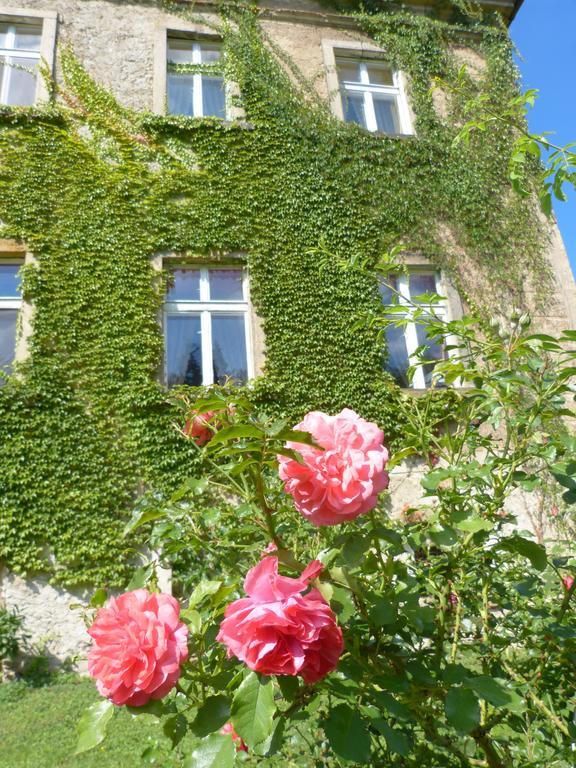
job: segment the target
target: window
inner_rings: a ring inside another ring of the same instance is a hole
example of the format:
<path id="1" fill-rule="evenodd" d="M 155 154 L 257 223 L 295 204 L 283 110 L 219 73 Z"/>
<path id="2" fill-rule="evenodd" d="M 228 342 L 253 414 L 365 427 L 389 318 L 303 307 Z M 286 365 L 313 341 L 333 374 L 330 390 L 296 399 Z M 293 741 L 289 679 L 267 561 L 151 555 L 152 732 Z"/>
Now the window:
<path id="1" fill-rule="evenodd" d="M 21 305 L 21 299 L 18 272 L 23 262 L 0 262 L 0 372 L 5 374 L 10 372 L 11 366 L 15 356 L 16 342 L 16 335 L 18 312 Z M 0 386 L 3 381 L 0 376 Z"/>
<path id="2" fill-rule="evenodd" d="M 168 113 L 198 117 L 210 116 L 226 118 L 226 106 L 225 89 L 221 63 L 222 48 L 220 44 L 212 42 L 201 42 L 169 35 L 167 42 L 167 91 Z"/>
<path id="3" fill-rule="evenodd" d="M 336 62 L 344 120 L 356 123 L 373 132 L 377 131 L 391 135 L 407 134 L 411 132 L 407 106 L 404 97 L 399 74 L 382 61 L 374 58 L 361 58 L 349 56 L 336 56 Z"/>
<path id="4" fill-rule="evenodd" d="M 234 267 L 209 267 L 195 268 L 175 265 L 171 270 L 170 284 L 165 305 L 165 379 L 169 388 L 182 383 L 193 386 L 223 383 L 227 376 L 237 381 L 247 381 L 251 372 L 250 363 L 249 314 L 247 279 L 244 270 Z"/>
<path id="5" fill-rule="evenodd" d="M 409 322 L 405 326 L 390 324 L 386 330 L 388 353 L 386 369 L 401 387 L 427 388 L 433 385 L 432 376 L 436 362 L 446 357 L 442 340 L 428 336 L 425 317 L 420 317 L 414 322 Z M 384 305 L 410 306 L 410 302 L 418 304 L 440 318 L 446 318 L 446 307 L 444 302 L 431 304 L 426 302 L 426 295 L 440 294 L 438 275 L 433 271 L 414 270 L 406 274 L 388 276 L 380 286 L 380 292 Z M 426 346 L 422 356 L 428 362 L 416 368 L 412 383 L 408 380 L 408 370 L 417 349 Z M 390 319 L 400 319 L 402 314 L 393 314 Z M 442 381 L 435 381 L 433 386 L 442 386 Z"/>
<path id="6" fill-rule="evenodd" d="M 37 71 L 40 59 L 42 28 L 41 23 L 9 22 L 0 21 L 0 103 L 5 105 L 24 106 L 30 106 L 35 103 L 37 86 Z"/>

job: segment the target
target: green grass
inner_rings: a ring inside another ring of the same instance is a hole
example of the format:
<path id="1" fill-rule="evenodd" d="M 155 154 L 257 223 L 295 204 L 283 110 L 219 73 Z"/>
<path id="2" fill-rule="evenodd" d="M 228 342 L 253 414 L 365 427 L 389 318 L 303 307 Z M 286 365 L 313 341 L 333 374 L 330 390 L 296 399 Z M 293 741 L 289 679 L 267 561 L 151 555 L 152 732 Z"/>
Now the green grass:
<path id="1" fill-rule="evenodd" d="M 165 762 L 143 762 L 140 756 L 147 745 L 159 735 L 156 726 L 144 717 L 133 718 L 125 711 L 118 712 L 109 726 L 107 740 L 91 751 L 78 756 L 74 755 L 76 740 L 76 725 L 84 708 L 100 698 L 91 681 L 66 676 L 48 686 L 34 688 L 24 683 L 18 682 L 0 685 L 0 768 L 140 768 L 144 765 L 161 765 Z"/>

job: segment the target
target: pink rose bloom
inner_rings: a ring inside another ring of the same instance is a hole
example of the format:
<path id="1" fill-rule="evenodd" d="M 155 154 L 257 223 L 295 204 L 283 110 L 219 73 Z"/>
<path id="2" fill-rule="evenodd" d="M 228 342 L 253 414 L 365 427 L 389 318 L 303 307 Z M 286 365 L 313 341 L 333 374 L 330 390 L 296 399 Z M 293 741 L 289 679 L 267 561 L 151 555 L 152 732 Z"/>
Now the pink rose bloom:
<path id="1" fill-rule="evenodd" d="M 179 619 L 180 606 L 177 600 L 168 594 L 149 593 L 146 589 L 138 589 L 112 598 L 98 612 L 95 620 L 88 631 L 94 642 L 88 658 L 88 671 L 95 680 L 98 691 L 117 705 L 142 706 L 152 699 L 161 699 L 175 686 L 180 674 L 180 666 L 188 656 L 187 640 L 188 628 Z"/>
<path id="2" fill-rule="evenodd" d="M 247 746 L 243 739 L 236 732 L 232 723 L 229 722 L 224 725 L 220 731 L 222 735 L 230 734 L 232 738 L 236 745 L 236 751 L 238 752 L 242 751 L 247 752 L 249 751 Z"/>
<path id="3" fill-rule="evenodd" d="M 310 412 L 294 429 L 309 432 L 324 451 L 301 443 L 289 442 L 286 446 L 299 452 L 304 460 L 304 465 L 287 456 L 278 456 L 280 477 L 284 482 L 285 491 L 292 495 L 296 508 L 315 525 L 334 525 L 351 520 L 375 507 L 378 494 L 388 487 L 389 477 L 385 469 L 389 456 L 387 449 L 383 445 L 384 435 L 377 425 L 363 419 L 350 409 L 344 409 L 335 417 L 316 411 Z"/>
<path id="4" fill-rule="evenodd" d="M 200 448 L 210 441 L 214 434 L 214 429 L 217 425 L 212 421 L 216 415 L 214 411 L 209 411 L 202 414 L 198 414 L 192 418 L 186 421 L 183 431 L 187 437 L 191 437 Z M 214 428 L 209 427 L 211 422 Z"/>
<path id="5" fill-rule="evenodd" d="M 308 587 L 309 580 L 317 576 L 322 569 L 322 564 L 313 560 L 297 579 L 278 575 L 278 557 L 267 557 L 248 572 L 243 586 L 249 597 L 234 601 L 226 609 L 217 639 L 228 647 L 228 657 L 235 656 L 253 670 L 268 675 L 301 675 L 307 684 L 316 682 L 335 669 L 343 649 L 342 633 L 336 622 L 335 615 L 318 590 L 314 589 L 306 594 L 302 594 Z"/>
<path id="6" fill-rule="evenodd" d="M 562 581 L 565 587 L 566 591 L 570 590 L 574 582 L 574 578 L 570 575 L 562 577 Z"/>

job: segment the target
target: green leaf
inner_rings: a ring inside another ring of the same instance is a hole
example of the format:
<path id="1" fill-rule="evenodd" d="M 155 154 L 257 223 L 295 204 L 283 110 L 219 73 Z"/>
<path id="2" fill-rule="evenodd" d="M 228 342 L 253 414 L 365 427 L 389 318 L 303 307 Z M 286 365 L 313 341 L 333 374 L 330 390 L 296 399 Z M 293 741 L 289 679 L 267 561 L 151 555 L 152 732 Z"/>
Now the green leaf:
<path id="1" fill-rule="evenodd" d="M 222 581 L 213 581 L 207 580 L 199 583 L 192 593 L 189 599 L 189 608 L 192 608 L 200 603 L 205 598 L 216 593 L 222 585 Z"/>
<path id="2" fill-rule="evenodd" d="M 183 768 L 233 768 L 235 757 L 235 746 L 232 737 L 228 734 L 211 734 L 203 739 L 188 758 L 184 759 Z"/>
<path id="3" fill-rule="evenodd" d="M 370 611 L 370 617 L 371 619 L 377 627 L 393 624 L 396 622 L 398 615 L 398 611 L 397 606 L 388 599 L 382 598 L 376 601 L 373 607 Z"/>
<path id="4" fill-rule="evenodd" d="M 210 448 L 216 445 L 228 442 L 235 439 L 246 438 L 264 438 L 264 432 L 256 426 L 246 425 L 234 425 L 217 431 L 208 444 Z"/>
<path id="5" fill-rule="evenodd" d="M 523 702 L 522 698 L 514 691 L 509 689 L 496 679 L 488 676 L 479 676 L 467 679 L 464 683 L 465 687 L 469 688 L 475 692 L 479 697 L 487 701 L 495 707 L 502 707 L 515 710 L 522 706 Z"/>
<path id="6" fill-rule="evenodd" d="M 98 588 L 94 593 L 90 599 L 89 606 L 95 608 L 101 607 L 106 602 L 107 596 L 107 590 L 103 588 Z"/>
<path id="7" fill-rule="evenodd" d="M 260 677 L 252 671 L 244 680 L 234 695 L 231 712 L 231 719 L 236 731 L 244 740 L 249 747 L 253 747 L 257 744 L 264 741 L 273 731 L 273 716 L 276 710 L 274 699 L 274 687 L 270 678 Z"/>
<path id="8" fill-rule="evenodd" d="M 77 726 L 78 739 L 75 754 L 79 754 L 88 751 L 102 742 L 106 735 L 106 728 L 114 713 L 114 705 L 108 700 L 101 700 L 88 707 L 83 713 Z"/>
<path id="9" fill-rule="evenodd" d="M 150 509 L 146 510 L 135 510 L 130 521 L 126 525 L 124 529 L 124 536 L 126 536 L 138 528 L 147 523 L 163 518 L 166 514 L 164 510 Z"/>
<path id="10" fill-rule="evenodd" d="M 455 527 L 467 533 L 475 533 L 482 530 L 487 531 L 494 529 L 494 523 L 486 518 L 474 517 L 470 517 L 454 524 Z"/>
<path id="11" fill-rule="evenodd" d="M 187 719 L 181 714 L 175 714 L 168 717 L 163 724 L 163 732 L 170 740 L 173 748 L 175 748 L 185 736 L 187 729 Z"/>
<path id="12" fill-rule="evenodd" d="M 519 536 L 515 536 L 504 540 L 499 544 L 499 548 L 522 555 L 530 561 L 533 567 L 540 571 L 545 570 L 548 562 L 545 548 L 541 545 Z"/>
<path id="13" fill-rule="evenodd" d="M 411 750 L 412 745 L 409 739 L 405 733 L 397 729 L 394 729 L 382 719 L 379 719 L 374 722 L 375 727 L 383 734 L 388 748 L 391 753 L 399 754 L 404 757 L 408 756 Z"/>
<path id="14" fill-rule="evenodd" d="M 370 735 L 367 727 L 357 710 L 345 704 L 341 704 L 330 710 L 328 717 L 321 723 L 334 753 L 344 759 L 359 763 L 370 763 Z"/>
<path id="15" fill-rule="evenodd" d="M 191 726 L 191 729 L 195 735 L 202 737 L 220 729 L 230 718 L 230 701 L 225 695 L 218 695 L 216 696 L 208 697 L 200 708 Z"/>
<path id="16" fill-rule="evenodd" d="M 459 733 L 464 734 L 469 733 L 477 727 L 480 722 L 480 707 L 476 696 L 473 691 L 466 688 L 451 688 L 448 692 L 445 702 L 445 713 L 448 721 Z"/>

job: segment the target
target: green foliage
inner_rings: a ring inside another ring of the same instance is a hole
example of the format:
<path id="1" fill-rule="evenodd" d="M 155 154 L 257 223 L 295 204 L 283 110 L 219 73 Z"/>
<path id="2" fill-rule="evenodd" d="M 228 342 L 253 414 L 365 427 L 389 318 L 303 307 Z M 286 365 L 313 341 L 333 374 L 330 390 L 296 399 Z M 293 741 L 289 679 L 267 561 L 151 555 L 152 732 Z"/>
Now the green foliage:
<path id="1" fill-rule="evenodd" d="M 0 120 L 0 213 L 5 235 L 23 239 L 37 260 L 23 271 L 24 294 L 35 310 L 28 360 L 0 392 L 0 499 L 0 557 L 18 571 L 48 571 L 62 583 L 127 584 L 126 563 L 135 557 L 144 527 L 125 540 L 121 535 L 138 496 L 167 497 L 194 470 L 197 453 L 171 426 L 178 413 L 157 381 L 163 350 L 158 318 L 164 288 L 150 264 L 154 255 L 170 249 L 188 260 L 225 258 L 228 253 L 244 253 L 250 270 L 252 299 L 263 324 L 266 340 L 266 373 L 254 385 L 255 399 L 271 416 L 286 416 L 291 424 L 310 408 L 334 412 L 345 405 L 378 422 L 393 444 L 404 431 L 406 405 L 415 413 L 449 414 L 454 395 L 434 392 L 413 400 L 402 394 L 382 369 L 383 348 L 378 331 L 360 320 L 378 311 L 379 298 L 373 275 L 341 269 L 339 263 L 357 258 L 375 262 L 393 244 L 401 240 L 458 278 L 464 294 L 484 275 L 500 299 L 520 302 L 527 273 L 542 291 L 547 286 L 542 234 L 531 202 L 509 195 L 510 127 L 503 125 L 461 148 L 452 146 L 461 106 L 454 98 L 444 120 L 435 111 L 430 90 L 434 77 L 457 78 L 457 67 L 450 49 L 463 39 L 487 59 L 486 69 L 473 86 L 501 105 L 516 91 L 507 33 L 472 21 L 472 27 L 452 25 L 388 8 L 356 15 L 357 22 L 384 47 L 392 63 L 408 74 L 417 135 L 403 140 L 374 135 L 334 119 L 312 87 L 261 33 L 256 13 L 224 3 L 221 30 L 226 51 L 226 76 L 239 84 L 248 124 L 137 114 L 117 105 L 106 91 L 92 82 L 69 51 L 62 54 L 62 101 L 45 110 L 3 110 Z M 173 520 L 174 548 L 179 520 Z M 483 290 L 487 304 L 495 299 Z"/>
<path id="2" fill-rule="evenodd" d="M 20 652 L 22 640 L 25 639 L 22 627 L 23 621 L 22 617 L 18 613 L 0 607 L 0 670 L 1 672 L 3 662 L 16 659 Z"/>

